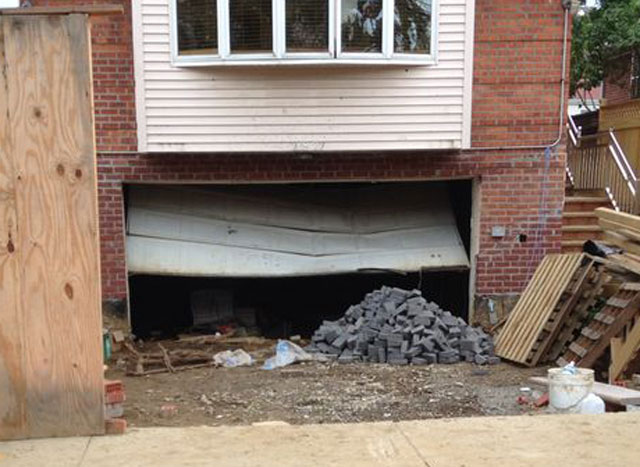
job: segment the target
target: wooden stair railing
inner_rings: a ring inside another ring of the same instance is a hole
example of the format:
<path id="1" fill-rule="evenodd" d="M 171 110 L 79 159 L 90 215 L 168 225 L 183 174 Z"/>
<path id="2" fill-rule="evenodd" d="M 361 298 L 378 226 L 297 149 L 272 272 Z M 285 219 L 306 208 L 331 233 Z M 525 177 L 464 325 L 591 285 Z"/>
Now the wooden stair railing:
<path id="1" fill-rule="evenodd" d="M 603 134 L 585 136 L 581 135 L 581 128 L 575 124 L 573 118 L 569 115 L 567 126 L 568 134 L 566 174 L 573 188 L 595 190 L 604 190 L 615 209 L 624 212 L 637 214 L 640 207 L 637 199 L 638 191 L 638 179 L 618 141 L 612 129 Z M 606 138 L 607 143 L 601 143 Z M 593 144 L 587 144 L 590 140 Z"/>

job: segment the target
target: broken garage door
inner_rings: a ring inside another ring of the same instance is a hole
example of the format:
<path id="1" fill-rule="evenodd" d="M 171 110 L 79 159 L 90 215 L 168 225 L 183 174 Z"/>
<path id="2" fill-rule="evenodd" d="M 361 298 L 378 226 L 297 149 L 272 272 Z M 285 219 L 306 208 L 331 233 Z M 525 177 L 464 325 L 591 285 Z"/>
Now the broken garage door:
<path id="1" fill-rule="evenodd" d="M 388 269 L 406 271 L 416 271 L 422 268 L 444 268 L 469 267 L 469 261 L 456 226 L 445 183 L 426 184 L 282 185 L 186 187 L 166 186 L 131 186 L 129 192 L 127 255 L 129 272 L 164 275 L 244 277 L 274 277 L 329 274 Z"/>

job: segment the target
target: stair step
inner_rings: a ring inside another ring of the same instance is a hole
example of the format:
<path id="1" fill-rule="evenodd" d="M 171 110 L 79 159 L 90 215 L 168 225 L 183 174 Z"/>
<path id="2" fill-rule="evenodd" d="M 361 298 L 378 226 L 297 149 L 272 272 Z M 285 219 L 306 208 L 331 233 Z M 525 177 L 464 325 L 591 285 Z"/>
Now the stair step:
<path id="1" fill-rule="evenodd" d="M 588 240 L 602 240 L 604 237 L 604 232 L 590 231 L 585 232 L 563 232 L 561 238 L 562 241 L 567 240 L 578 240 L 584 242 Z"/>
<path id="2" fill-rule="evenodd" d="M 562 248 L 567 247 L 578 247 L 582 248 L 582 247 L 585 242 L 582 240 L 562 240 L 561 242 L 561 246 Z"/>
<path id="3" fill-rule="evenodd" d="M 609 204 L 610 202 L 608 197 L 604 197 L 578 196 L 571 196 L 565 198 L 565 203 L 591 203 L 595 204 L 596 203 Z"/>
<path id="4" fill-rule="evenodd" d="M 596 212 L 589 211 L 591 212 L 565 212 L 563 213 L 563 217 L 570 218 L 593 218 L 597 220 L 598 218 L 595 213 Z"/>
<path id="5" fill-rule="evenodd" d="M 568 225 L 561 228 L 562 232 L 593 232 L 598 233 L 603 231 L 598 225 Z"/>
<path id="6" fill-rule="evenodd" d="M 599 228 L 597 216 L 592 212 L 564 212 L 562 218 L 563 226 L 591 226 L 595 228 Z"/>

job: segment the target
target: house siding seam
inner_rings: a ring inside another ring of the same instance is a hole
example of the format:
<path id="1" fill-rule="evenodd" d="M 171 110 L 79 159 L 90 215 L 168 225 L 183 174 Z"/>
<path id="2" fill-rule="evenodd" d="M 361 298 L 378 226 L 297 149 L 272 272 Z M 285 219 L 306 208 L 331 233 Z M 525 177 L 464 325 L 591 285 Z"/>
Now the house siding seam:
<path id="1" fill-rule="evenodd" d="M 564 194 L 565 145 L 560 145 L 547 156 L 539 150 L 436 152 L 427 151 L 338 153 L 320 154 L 307 161 L 290 154 L 138 154 L 130 2 L 117 0 L 125 6 L 125 16 L 92 18 L 96 117 L 103 294 L 104 299 L 125 299 L 127 292 L 127 277 L 125 256 L 123 183 L 206 183 L 407 180 L 474 178 L 479 181 L 480 213 L 475 289 L 478 295 L 520 293 L 544 254 L 560 252 L 561 216 Z M 557 137 L 563 12 L 558 0 L 477 0 L 475 8 L 475 38 L 471 136 L 474 147 L 501 144 L 547 144 Z M 91 2 L 77 0 L 35 0 L 36 5 L 86 4 Z M 494 240 L 490 234 L 492 225 L 506 226 L 508 236 Z M 522 233 L 528 235 L 525 243 L 518 242 L 516 236 Z"/>

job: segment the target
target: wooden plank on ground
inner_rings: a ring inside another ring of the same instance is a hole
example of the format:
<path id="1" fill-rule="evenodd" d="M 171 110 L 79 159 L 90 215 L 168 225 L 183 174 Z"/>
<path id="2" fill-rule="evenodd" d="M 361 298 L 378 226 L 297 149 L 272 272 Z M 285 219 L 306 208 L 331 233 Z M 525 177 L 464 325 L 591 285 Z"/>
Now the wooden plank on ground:
<path id="1" fill-rule="evenodd" d="M 504 328 L 496 341 L 496 354 L 506 359 L 524 364 L 532 365 L 527 359 L 550 316 L 574 275 L 580 266 L 584 256 L 579 254 L 550 255 L 546 256 L 537 269 L 516 306 L 509 316 Z"/>
<path id="2" fill-rule="evenodd" d="M 8 426 L 6 418 L 0 419 L 0 437 L 8 438 L 63 436 L 98 434 L 104 432 L 98 225 L 97 220 L 97 196 L 92 104 L 91 54 L 87 17 L 83 15 L 59 16 L 1 16 L 0 21 L 4 36 L 5 74 L 9 116 L 0 114 L 3 124 L 8 117 L 13 148 L 9 154 L 13 166 L 16 221 L 13 255 L 19 260 L 18 289 L 0 289 L 2 305 L 18 292 L 21 321 L 14 321 L 22 335 L 22 350 L 19 357 L 3 354 L 3 361 L 12 387 L 25 388 L 26 406 L 18 425 Z M 12 272 L 4 262 L 0 276 Z M 1 381 L 3 398 L 6 381 Z"/>
<path id="3" fill-rule="evenodd" d="M 594 382 L 592 392 L 607 402 L 619 405 L 636 405 L 640 404 L 640 391 L 633 390 L 626 388 L 598 382 Z M 548 386 L 548 378 L 544 377 L 532 377 L 528 379 L 533 383 L 541 385 Z"/>

